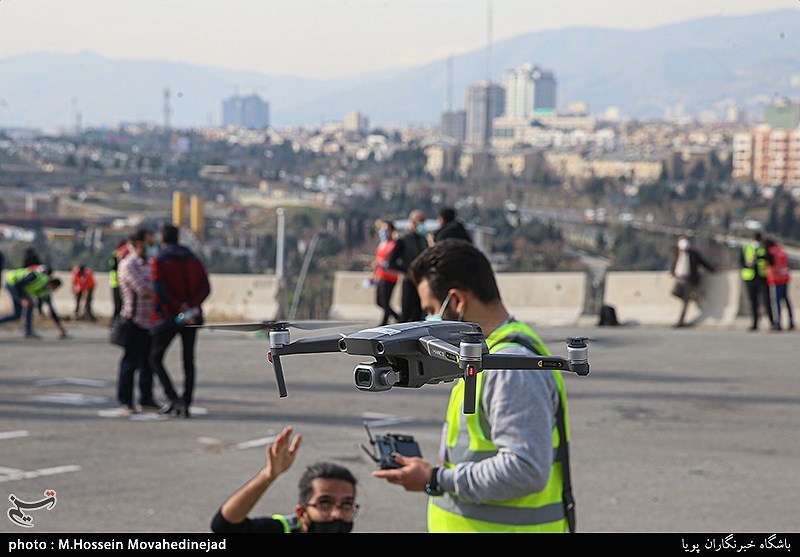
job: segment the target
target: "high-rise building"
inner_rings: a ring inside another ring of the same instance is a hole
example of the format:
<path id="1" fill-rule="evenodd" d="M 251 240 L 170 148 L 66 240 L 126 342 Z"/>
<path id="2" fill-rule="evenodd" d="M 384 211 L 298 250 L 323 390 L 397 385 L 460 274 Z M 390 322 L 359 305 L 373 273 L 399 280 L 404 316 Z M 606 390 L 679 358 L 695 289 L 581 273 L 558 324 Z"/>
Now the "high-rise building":
<path id="1" fill-rule="evenodd" d="M 521 119 L 531 117 L 536 111 L 549 110 L 556 110 L 556 81 L 552 72 L 543 70 L 537 66 L 529 64 L 523 64 L 504 73 L 503 83 L 506 93 L 505 108 L 505 116 L 512 119 Z"/>
<path id="2" fill-rule="evenodd" d="M 177 227 L 181 227 L 185 225 L 187 215 L 186 194 L 180 191 L 173 191 L 172 210 L 172 224 Z"/>
<path id="3" fill-rule="evenodd" d="M 223 126 L 232 126 L 253 129 L 262 129 L 269 126 L 269 103 L 263 100 L 257 95 L 250 95 L 248 96 L 233 96 L 223 101 Z"/>
<path id="4" fill-rule="evenodd" d="M 449 110 L 442 113 L 441 122 L 441 131 L 442 135 L 452 138 L 460 142 L 464 142 L 466 135 L 466 110 L 461 110 L 453 111 Z"/>
<path id="5" fill-rule="evenodd" d="M 492 122 L 494 118 L 503 114 L 505 110 L 505 91 L 503 87 L 485 80 L 469 87 L 466 94 L 466 142 L 478 146 L 487 146 L 492 134 Z"/>
<path id="6" fill-rule="evenodd" d="M 800 123 L 800 102 L 792 102 L 784 99 L 764 108 L 764 123 L 774 129 L 796 129 Z"/>
<path id="7" fill-rule="evenodd" d="M 736 134 L 733 139 L 732 178 L 741 182 L 752 182 L 761 186 L 775 186 L 792 187 L 800 185 L 800 129 L 774 129 L 765 125 L 754 128 L 751 132 Z"/>
<path id="8" fill-rule="evenodd" d="M 345 130 L 352 131 L 364 134 L 369 131 L 369 120 L 367 116 L 357 111 L 353 111 L 346 114 L 344 119 L 343 126 Z"/>

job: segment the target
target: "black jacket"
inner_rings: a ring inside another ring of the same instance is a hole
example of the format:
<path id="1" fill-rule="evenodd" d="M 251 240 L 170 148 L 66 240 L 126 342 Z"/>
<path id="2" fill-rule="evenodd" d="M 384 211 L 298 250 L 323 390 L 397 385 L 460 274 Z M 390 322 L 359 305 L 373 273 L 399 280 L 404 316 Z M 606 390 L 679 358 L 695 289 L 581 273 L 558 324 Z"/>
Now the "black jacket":
<path id="1" fill-rule="evenodd" d="M 434 241 L 438 242 L 442 240 L 450 238 L 463 239 L 471 242 L 472 239 L 469 233 L 460 221 L 452 221 L 445 224 L 434 234 Z"/>
<path id="2" fill-rule="evenodd" d="M 702 266 L 711 272 L 715 272 L 715 267 L 713 266 L 704 259 L 697 250 L 691 248 L 688 250 L 690 273 L 689 280 L 690 284 L 695 285 L 699 284 L 700 280 L 699 267 Z M 674 274 L 676 264 L 678 255 L 678 249 L 673 252 L 670 274 Z"/>

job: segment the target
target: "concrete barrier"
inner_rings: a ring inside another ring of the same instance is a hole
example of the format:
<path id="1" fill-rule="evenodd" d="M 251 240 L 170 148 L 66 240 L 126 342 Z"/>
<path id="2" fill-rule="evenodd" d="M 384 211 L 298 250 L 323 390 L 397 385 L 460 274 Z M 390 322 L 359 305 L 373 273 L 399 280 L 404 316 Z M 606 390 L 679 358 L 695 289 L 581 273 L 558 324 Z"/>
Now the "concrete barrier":
<path id="1" fill-rule="evenodd" d="M 238 274 L 212 274 L 209 279 L 211 284 L 211 292 L 203 307 L 208 321 L 265 320 L 275 319 L 278 312 L 277 296 L 279 284 L 274 275 Z M 96 286 L 93 299 L 93 312 L 98 318 L 107 319 L 113 314 L 113 300 L 107 272 L 95 272 Z M 55 293 L 54 304 L 60 316 L 69 316 L 74 313 L 75 303 L 71 288 L 71 271 L 56 271 L 54 275 L 62 280 L 63 285 Z M 0 297 L 0 314 L 4 315 L 13 311 L 10 296 L 6 290 Z"/>
<path id="2" fill-rule="evenodd" d="M 555 326 L 571 326 L 577 323 L 583 311 L 585 301 L 587 276 L 584 272 L 550 273 L 543 272 L 539 273 L 497 273 L 498 286 L 505 305 L 518 319 L 534 325 Z"/>
<path id="3" fill-rule="evenodd" d="M 371 272 L 362 272 L 337 271 L 334 276 L 332 303 L 327 317 L 333 320 L 362 321 L 371 324 L 379 324 L 384 312 L 378 307 L 376 299 L 376 288 L 372 286 L 366 287 L 363 283 L 371 277 Z M 391 305 L 397 313 L 401 313 L 402 289 L 400 278 L 392 292 Z"/>
<path id="4" fill-rule="evenodd" d="M 605 277 L 604 303 L 614 307 L 620 323 L 635 323 L 651 325 L 670 325 L 676 323 L 680 314 L 682 302 L 670 293 L 676 280 L 666 272 L 608 272 Z M 739 303 L 741 288 L 741 279 L 738 271 L 725 271 L 715 274 L 704 274 L 699 291 L 697 304 L 691 301 L 685 321 L 693 324 L 726 327 L 734 325 L 739 311 Z"/>
<path id="5" fill-rule="evenodd" d="M 557 326 L 575 324 L 582 313 L 585 295 L 586 277 L 585 273 L 502 273 L 497 275 L 498 285 L 507 307 L 520 319 L 530 323 Z M 328 318 L 334 319 L 379 321 L 382 314 L 375 301 L 375 289 L 363 287 L 364 280 L 369 278 L 370 274 L 365 272 L 335 272 L 333 299 Z M 392 304 L 398 311 L 401 306 L 401 289 L 398 284 L 393 293 Z"/>

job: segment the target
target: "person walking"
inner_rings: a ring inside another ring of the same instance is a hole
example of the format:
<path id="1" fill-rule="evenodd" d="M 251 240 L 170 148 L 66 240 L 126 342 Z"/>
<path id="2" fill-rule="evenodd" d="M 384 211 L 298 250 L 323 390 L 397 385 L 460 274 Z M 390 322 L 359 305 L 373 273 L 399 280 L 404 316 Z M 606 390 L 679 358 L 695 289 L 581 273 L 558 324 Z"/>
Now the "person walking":
<path id="1" fill-rule="evenodd" d="M 767 267 L 767 283 L 770 290 L 770 299 L 772 303 L 772 312 L 773 316 L 772 329 L 776 331 L 782 330 L 782 306 L 785 306 L 788 319 L 788 330 L 794 330 L 794 323 L 791 302 L 789 298 L 789 285 L 791 278 L 791 269 L 786 252 L 773 239 L 767 238 L 764 243 L 769 256 L 769 263 Z"/>
<path id="2" fill-rule="evenodd" d="M 763 238 L 760 232 L 754 232 L 752 241 L 743 245 L 740 254 L 741 277 L 745 283 L 751 308 L 752 324 L 749 330 L 754 331 L 758 329 L 760 315 L 759 306 L 763 304 L 771 327 L 774 322 L 768 284 L 766 279 L 769 254 L 763 244 Z"/>
<path id="3" fill-rule="evenodd" d="M 407 233 L 397 240 L 395 247 L 389 259 L 389 268 L 403 273 L 404 277 L 401 284 L 402 304 L 400 322 L 406 322 L 419 321 L 423 319 L 423 314 L 417 290 L 406 273 L 412 261 L 428 247 L 428 243 L 425 228 L 426 215 L 420 210 L 413 210 L 409 216 L 409 227 Z"/>
<path id="4" fill-rule="evenodd" d="M 574 498 L 572 494 L 569 450 L 570 434 L 566 392 L 560 370 L 485 370 L 477 375 L 477 401 L 475 414 L 464 415 L 465 382 L 460 377 L 453 385 L 446 412 L 438 463 L 434 465 L 419 457 L 394 456 L 399 468 L 374 471 L 373 475 L 409 490 L 428 493 L 428 530 L 432 532 L 575 532 Z M 503 303 L 491 265 L 483 253 L 466 240 L 447 239 L 433 245 L 412 263 L 410 270 L 428 318 L 476 323 L 480 326 L 491 354 L 551 355 L 546 346 L 534 331 L 513 316 Z"/>
<path id="5" fill-rule="evenodd" d="M 681 235 L 677 242 L 677 249 L 673 252 L 670 275 L 676 279 L 671 293 L 682 300 L 682 309 L 678 320 L 674 327 L 689 327 L 685 320 L 689 304 L 693 299 L 697 304 L 697 294 L 701 279 L 700 270 L 701 266 L 711 273 L 716 273 L 716 268 L 712 265 L 692 246 L 688 237 Z"/>
<path id="6" fill-rule="evenodd" d="M 150 267 L 145 255 L 148 247 L 153 244 L 153 233 L 146 229 L 138 229 L 131 238 L 131 251 L 118 265 L 118 279 L 122 303 L 119 318 L 129 320 L 127 328 L 127 340 L 119 366 L 117 393 L 120 416 L 129 416 L 135 412 L 150 411 L 158 411 L 159 407 L 153 396 L 153 373 L 150 361 L 150 350 L 151 340 L 149 332 L 152 316 L 152 300 L 153 292 Z M 139 375 L 139 405 L 134 407 L 134 375 L 138 369 Z"/>
<path id="7" fill-rule="evenodd" d="M 390 221 L 383 221 L 379 233 L 380 241 L 376 249 L 375 259 L 373 265 L 373 272 L 372 281 L 376 286 L 376 303 L 384 311 L 380 325 L 387 325 L 392 317 L 396 322 L 400 322 L 401 318 L 391 306 L 391 297 L 399 277 L 397 272 L 389 268 L 389 259 L 396 245 L 394 224 Z"/>
<path id="8" fill-rule="evenodd" d="M 190 324 L 203 325 L 202 304 L 211 291 L 207 272 L 203 264 L 190 249 L 179 244 L 179 229 L 171 224 L 163 225 L 161 236 L 163 248 L 151 262 L 151 276 L 154 294 L 152 315 L 150 364 L 162 384 L 169 400 L 161 409 L 161 413 L 189 419 L 195 381 L 195 345 L 198 328 L 185 326 Z M 163 361 L 166 351 L 177 334 L 181 337 L 184 378 L 183 396 L 178 397 Z"/>

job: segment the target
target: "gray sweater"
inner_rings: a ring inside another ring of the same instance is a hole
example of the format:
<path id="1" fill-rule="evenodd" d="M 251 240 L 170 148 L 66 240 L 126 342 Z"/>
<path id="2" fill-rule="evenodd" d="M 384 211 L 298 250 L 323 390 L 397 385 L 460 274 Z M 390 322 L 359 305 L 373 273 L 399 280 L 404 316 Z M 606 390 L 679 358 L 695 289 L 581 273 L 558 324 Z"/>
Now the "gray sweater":
<path id="1" fill-rule="evenodd" d="M 455 494 L 462 500 L 471 502 L 502 501 L 541 491 L 547 484 L 553 460 L 552 431 L 555 424 L 559 400 L 557 387 L 551 371 L 523 370 L 488 370 L 484 379 L 481 401 L 482 411 L 490 426 L 490 431 L 485 432 L 498 449 L 497 455 L 478 462 L 462 463 L 451 469 L 440 468 L 437 478 L 441 489 Z M 496 353 L 515 354 L 532 354 L 527 348 L 516 345 L 501 349 Z"/>

